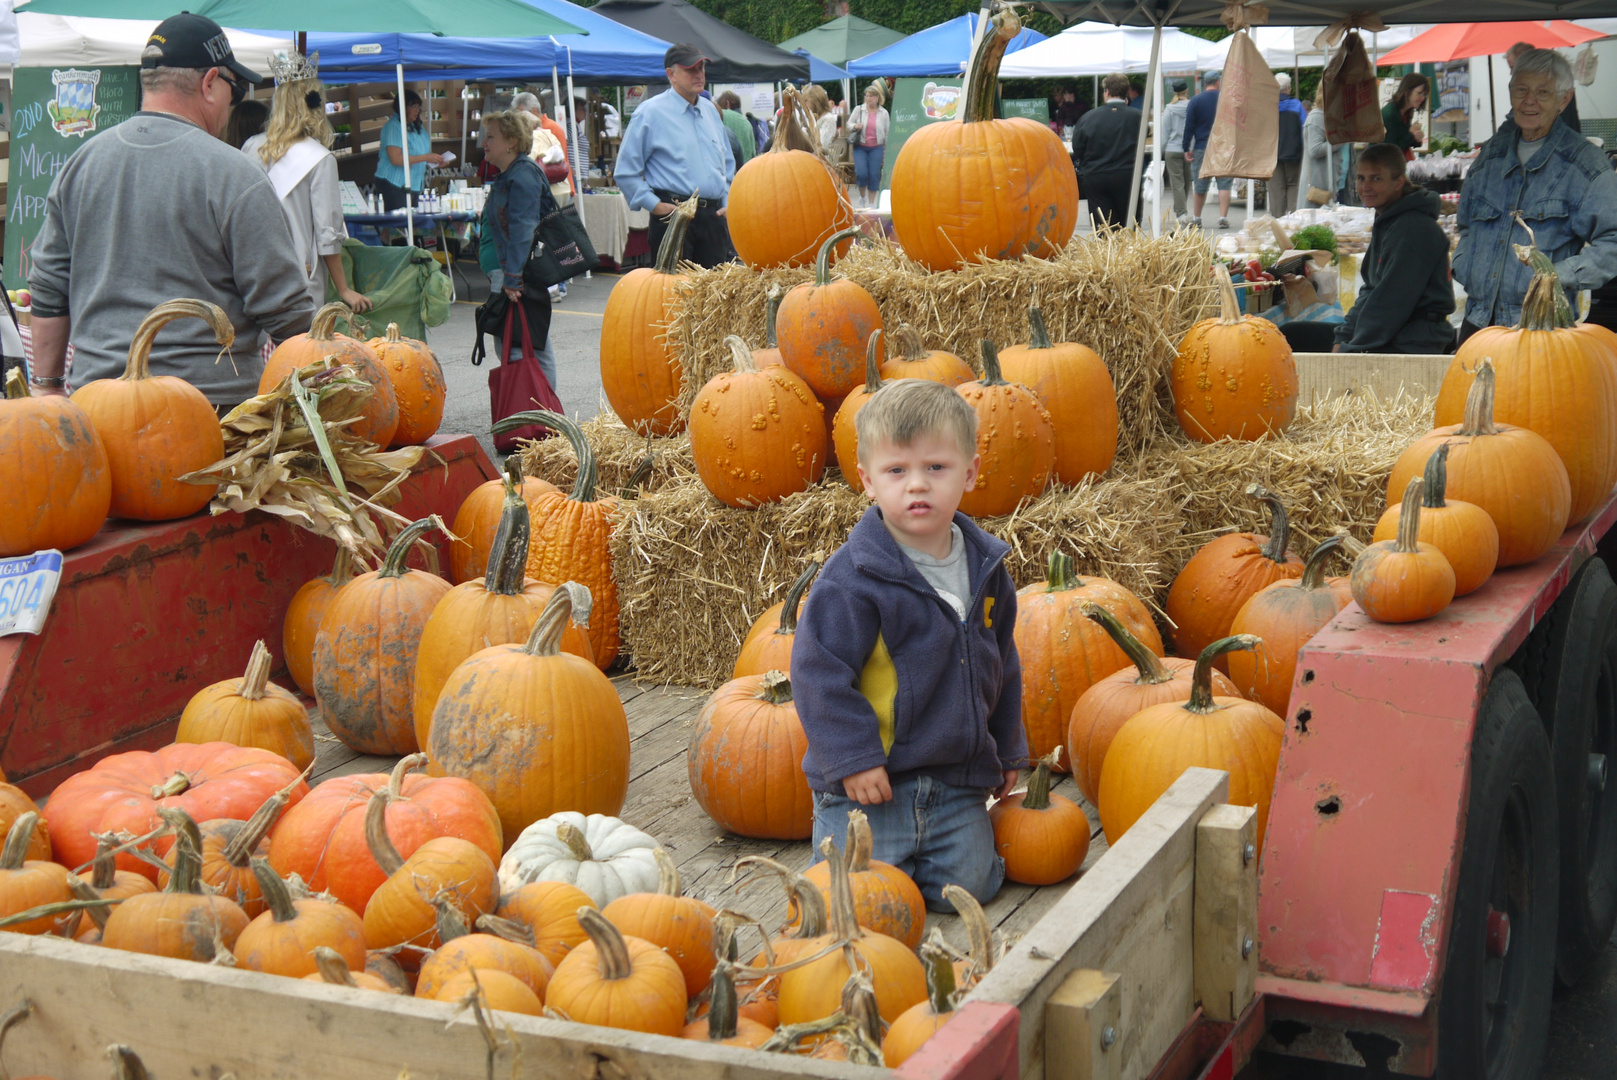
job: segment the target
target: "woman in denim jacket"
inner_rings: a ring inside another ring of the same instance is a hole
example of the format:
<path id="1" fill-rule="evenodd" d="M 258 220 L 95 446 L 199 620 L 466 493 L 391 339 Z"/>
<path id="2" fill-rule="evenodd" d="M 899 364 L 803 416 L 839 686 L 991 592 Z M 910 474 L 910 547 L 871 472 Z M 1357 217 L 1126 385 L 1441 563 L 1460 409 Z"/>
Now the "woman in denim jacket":
<path id="1" fill-rule="evenodd" d="M 1517 324 L 1531 273 L 1515 256 L 1512 244 L 1525 244 L 1529 237 L 1512 216 L 1518 211 L 1534 234 L 1536 246 L 1551 259 L 1568 293 L 1602 286 L 1617 275 L 1617 176 L 1605 154 L 1556 118 L 1572 97 L 1573 76 L 1569 62 L 1551 50 L 1528 50 L 1517 60 L 1509 87 L 1514 112 L 1482 148 L 1465 181 L 1456 219 L 1461 238 L 1453 258 L 1453 275 L 1466 287 L 1468 298 L 1461 340 L 1483 326 Z"/>

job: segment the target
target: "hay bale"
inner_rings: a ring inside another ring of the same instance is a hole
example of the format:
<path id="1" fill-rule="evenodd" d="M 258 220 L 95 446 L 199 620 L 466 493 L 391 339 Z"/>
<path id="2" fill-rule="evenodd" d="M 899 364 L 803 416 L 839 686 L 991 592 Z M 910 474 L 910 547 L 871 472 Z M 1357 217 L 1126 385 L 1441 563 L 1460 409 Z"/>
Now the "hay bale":
<path id="1" fill-rule="evenodd" d="M 1132 228 L 1077 238 L 1057 258 L 979 263 L 957 271 L 931 273 L 905 258 L 898 246 L 886 241 L 856 245 L 835 271 L 865 287 L 877 301 L 887 325 L 901 321 L 916 325 L 928 347 L 947 349 L 978 366 L 981 340 L 985 335 L 1003 346 L 1028 339 L 1027 306 L 1038 303 L 1054 340 L 1080 342 L 1096 349 L 1111 370 L 1119 402 L 1121 456 L 1132 457 L 1176 428 L 1166 382 L 1179 338 L 1194 322 L 1212 312 L 1217 297 L 1206 270 L 1214 258 L 1205 234 L 1198 230 L 1177 231 L 1157 239 Z M 757 271 L 735 262 L 709 270 L 692 271 L 667 332 L 679 344 L 684 365 L 681 406 L 686 413 L 698 388 L 731 363 L 723 338 L 734 333 L 758 347 L 764 339 L 764 296 L 773 282 L 786 289 L 812 278 L 810 269 Z"/>
<path id="2" fill-rule="evenodd" d="M 604 493 L 620 494 L 648 453 L 655 455 L 651 473 L 638 486 L 643 490 L 655 490 L 674 480 L 694 474 L 688 434 L 649 439 L 631 430 L 609 409 L 603 409 L 598 416 L 579 425 L 596 457 L 598 489 Z M 525 443 L 519 454 L 524 475 L 541 478 L 566 491 L 570 491 L 577 477 L 577 458 L 567 438 L 554 437 Z"/>

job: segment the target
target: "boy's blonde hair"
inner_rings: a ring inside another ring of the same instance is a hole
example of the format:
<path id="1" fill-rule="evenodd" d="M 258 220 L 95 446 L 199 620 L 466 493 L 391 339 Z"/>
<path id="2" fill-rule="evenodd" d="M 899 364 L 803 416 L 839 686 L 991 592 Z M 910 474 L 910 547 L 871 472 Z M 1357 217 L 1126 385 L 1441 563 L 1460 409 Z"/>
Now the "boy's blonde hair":
<path id="1" fill-rule="evenodd" d="M 931 380 L 899 379 L 884 384 L 855 417 L 859 461 L 862 465 L 868 461 L 868 448 L 879 442 L 887 442 L 906 447 L 924 435 L 941 434 L 954 437 L 968 458 L 976 454 L 978 417 L 974 409 L 952 388 Z"/>

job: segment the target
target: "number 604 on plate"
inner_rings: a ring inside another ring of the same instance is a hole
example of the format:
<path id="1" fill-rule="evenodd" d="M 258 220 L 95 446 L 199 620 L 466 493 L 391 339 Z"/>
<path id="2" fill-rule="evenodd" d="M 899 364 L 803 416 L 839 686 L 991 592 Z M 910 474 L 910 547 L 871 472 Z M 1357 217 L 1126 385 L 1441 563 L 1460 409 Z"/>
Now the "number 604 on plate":
<path id="1" fill-rule="evenodd" d="M 19 557 L 0 559 L 0 637 L 16 633 L 40 633 L 48 616 L 51 603 L 58 586 L 63 560 L 62 552 L 50 549 Z"/>

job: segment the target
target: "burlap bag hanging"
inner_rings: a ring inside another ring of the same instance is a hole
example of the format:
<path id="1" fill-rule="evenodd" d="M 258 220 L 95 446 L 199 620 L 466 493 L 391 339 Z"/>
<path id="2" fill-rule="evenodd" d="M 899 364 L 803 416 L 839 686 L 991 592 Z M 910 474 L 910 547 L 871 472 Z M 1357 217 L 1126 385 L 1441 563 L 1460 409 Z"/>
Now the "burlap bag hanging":
<path id="1" fill-rule="evenodd" d="M 1332 146 L 1355 142 L 1379 142 L 1385 140 L 1385 130 L 1381 116 L 1376 70 L 1356 29 L 1362 28 L 1377 32 L 1386 28 L 1378 16 L 1368 13 L 1356 13 L 1324 30 L 1314 42 L 1321 49 L 1340 45 L 1331 57 L 1322 77 L 1322 102 L 1325 113 L 1326 138 Z"/>
<path id="2" fill-rule="evenodd" d="M 1277 157 L 1279 88 L 1272 73 L 1245 27 L 1267 23 L 1268 13 L 1264 6 L 1237 4 L 1227 4 L 1222 20 L 1235 32 L 1222 75 L 1218 106 L 1199 176 L 1268 179 L 1273 175 Z"/>

